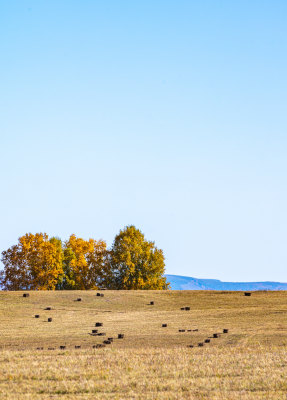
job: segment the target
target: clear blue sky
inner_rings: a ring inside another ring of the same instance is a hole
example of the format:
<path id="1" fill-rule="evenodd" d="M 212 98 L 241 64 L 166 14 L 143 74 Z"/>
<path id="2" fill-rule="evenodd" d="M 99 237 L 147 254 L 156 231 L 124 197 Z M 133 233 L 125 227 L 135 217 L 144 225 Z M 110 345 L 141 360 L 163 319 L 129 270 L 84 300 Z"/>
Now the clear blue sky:
<path id="1" fill-rule="evenodd" d="M 233 281 L 278 280 L 287 282 L 287 4 L 284 0 L 197 1 L 189 0 L 125 1 L 69 0 L 0 0 L 0 133 L 1 137 L 0 176 L 1 180 L 0 235 L 0 249 L 4 250 L 16 242 L 19 236 L 27 232 L 44 232 L 67 239 L 71 232 L 85 238 L 104 238 L 110 246 L 119 229 L 133 223 L 165 252 L 167 273 Z"/>

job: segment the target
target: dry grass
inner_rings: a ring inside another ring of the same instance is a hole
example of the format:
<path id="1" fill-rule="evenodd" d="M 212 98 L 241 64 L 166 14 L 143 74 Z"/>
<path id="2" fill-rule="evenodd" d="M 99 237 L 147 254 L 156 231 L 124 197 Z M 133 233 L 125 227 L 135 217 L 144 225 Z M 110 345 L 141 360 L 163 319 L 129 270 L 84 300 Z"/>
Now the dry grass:
<path id="1" fill-rule="evenodd" d="M 287 334 L 287 292 L 258 292 L 247 298 L 241 292 L 207 292 L 173 291 L 162 292 L 146 291 L 104 291 L 105 297 L 97 297 L 95 292 L 67 292 L 30 292 L 30 297 L 24 299 L 21 292 L 0 292 L 0 399 L 7 399 L 177 399 L 287 399 Z M 115 338 L 119 332 L 126 334 L 123 340 L 115 339 L 113 343 L 102 349 L 92 349 L 94 344 L 103 342 L 106 337 L 96 337 L 89 335 L 97 321 L 105 323 L 98 329 Z M 200 348 L 196 345 L 216 332 L 222 332 L 224 327 L 230 331 Z M 199 329 L 195 332 L 178 332 L 179 329 Z M 183 306 L 190 306 L 191 311 L 180 311 Z M 66 345 L 66 350 L 59 350 L 60 345 Z M 151 300 L 156 301 L 154 306 L 148 305 Z M 48 317 L 53 317 L 52 323 L 47 322 Z M 43 310 L 51 305 L 52 311 Z M 74 345 L 81 345 L 81 349 L 75 349 Z M 83 298 L 81 302 L 74 301 L 79 297 Z M 162 329 L 162 323 L 167 323 L 167 327 Z M 44 346 L 44 351 L 35 349 Z M 40 318 L 36 319 L 34 314 L 39 314 Z M 187 348 L 192 343 L 195 348 Z M 56 350 L 46 350 L 53 346 Z"/>

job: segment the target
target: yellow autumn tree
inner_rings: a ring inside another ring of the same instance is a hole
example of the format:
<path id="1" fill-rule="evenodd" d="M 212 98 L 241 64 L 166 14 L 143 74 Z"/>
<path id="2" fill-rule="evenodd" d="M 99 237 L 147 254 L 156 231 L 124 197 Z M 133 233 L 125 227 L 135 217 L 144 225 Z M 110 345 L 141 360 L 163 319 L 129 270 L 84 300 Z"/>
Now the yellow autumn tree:
<path id="1" fill-rule="evenodd" d="M 63 274 L 63 256 L 62 247 L 59 242 L 59 239 L 53 238 L 50 241 L 46 233 L 36 233 L 35 235 L 28 233 L 18 239 L 18 244 L 11 247 L 7 250 L 2 252 L 2 261 L 4 265 L 4 269 L 1 274 L 1 283 L 4 289 L 11 290 L 54 290 L 60 278 Z"/>
<path id="2" fill-rule="evenodd" d="M 163 251 L 155 247 L 154 242 L 148 241 L 144 237 L 143 233 L 134 226 L 128 226 L 116 236 L 112 247 L 109 253 L 108 262 L 110 272 L 108 276 L 109 277 L 108 286 L 111 289 L 131 289 L 135 290 L 142 289 L 153 289 L 160 290 L 169 288 L 169 284 L 164 276 L 165 267 Z"/>
<path id="3" fill-rule="evenodd" d="M 75 289 L 79 290 L 96 289 L 105 286 L 107 270 L 106 265 L 106 245 L 105 241 L 92 239 L 86 240 L 77 237 L 73 234 L 65 244 L 64 251 L 64 259 L 63 263 L 64 273 L 64 279 L 61 286 L 62 289 Z"/>

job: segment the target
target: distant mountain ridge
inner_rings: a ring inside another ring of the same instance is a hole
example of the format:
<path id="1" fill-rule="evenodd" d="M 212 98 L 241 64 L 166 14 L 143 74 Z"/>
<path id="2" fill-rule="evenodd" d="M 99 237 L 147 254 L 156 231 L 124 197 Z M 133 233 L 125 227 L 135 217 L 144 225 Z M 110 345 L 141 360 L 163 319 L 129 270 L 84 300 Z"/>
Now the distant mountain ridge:
<path id="1" fill-rule="evenodd" d="M 170 284 L 172 290 L 213 290 L 240 291 L 249 291 L 268 290 L 279 291 L 283 290 L 287 290 L 287 283 L 271 282 L 268 281 L 264 282 L 223 282 L 219 280 L 213 279 L 199 279 L 191 277 L 180 276 L 176 275 L 171 275 L 167 274 L 165 276 Z"/>

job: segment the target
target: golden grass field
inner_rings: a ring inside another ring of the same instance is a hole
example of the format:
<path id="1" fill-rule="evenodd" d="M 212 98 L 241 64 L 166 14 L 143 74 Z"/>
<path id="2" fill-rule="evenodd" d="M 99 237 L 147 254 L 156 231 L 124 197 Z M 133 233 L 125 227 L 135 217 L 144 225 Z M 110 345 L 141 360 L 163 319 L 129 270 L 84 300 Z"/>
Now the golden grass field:
<path id="1" fill-rule="evenodd" d="M 0 399 L 104 399 L 243 399 L 287 399 L 287 292 L 256 292 L 246 298 L 242 292 L 172 291 L 102 291 L 105 297 L 97 297 L 95 291 L 33 291 L 27 299 L 23 297 L 23 292 L 0 292 Z M 201 348 L 197 345 L 216 332 L 221 332 L 226 327 L 228 333 L 212 339 Z M 103 322 L 98 332 L 106 332 L 106 337 L 89 335 L 95 327 L 95 322 Z M 92 348 L 96 344 L 101 343 L 109 337 L 115 337 L 113 343 L 103 348 Z M 199 329 L 191 332 L 178 332 L 179 329 Z M 118 333 L 124 333 L 124 339 L 117 339 Z M 190 311 L 179 310 L 185 306 L 190 306 Z M 44 309 L 49 306 L 53 308 L 49 311 Z M 63 351 L 58 346 L 67 346 Z M 154 300 L 154 306 L 147 305 Z M 167 324 L 166 328 L 161 327 L 163 323 Z M 75 301 L 80 296 L 81 302 Z M 53 321 L 47 322 L 49 316 Z"/>

